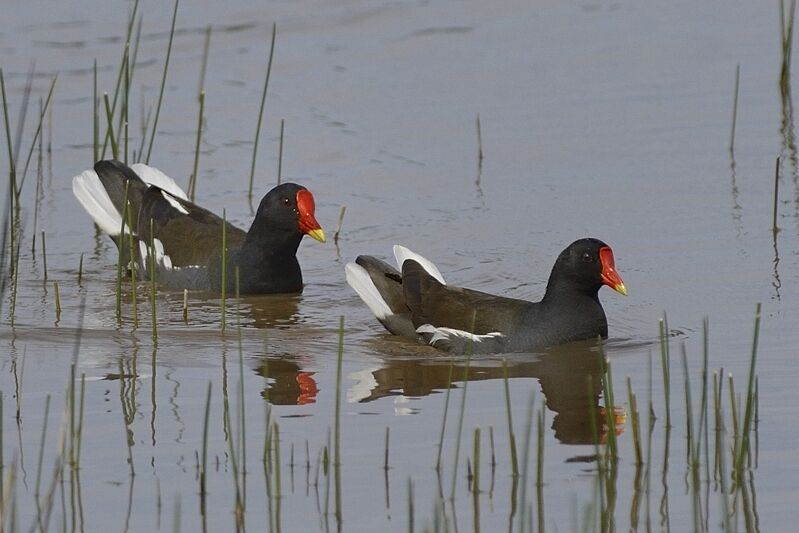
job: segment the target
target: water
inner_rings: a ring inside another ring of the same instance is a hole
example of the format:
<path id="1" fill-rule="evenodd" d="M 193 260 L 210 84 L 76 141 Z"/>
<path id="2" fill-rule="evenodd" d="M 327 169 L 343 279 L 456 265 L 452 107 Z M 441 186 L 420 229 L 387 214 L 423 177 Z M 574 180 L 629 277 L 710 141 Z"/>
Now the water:
<path id="1" fill-rule="evenodd" d="M 204 30 L 212 24 L 197 195 L 199 203 L 245 227 L 252 218 L 246 196 L 257 110 L 266 70 L 273 21 L 278 34 L 257 165 L 258 197 L 276 182 L 280 119 L 286 119 L 282 176 L 310 187 L 316 198 L 318 219 L 332 237 L 341 206 L 348 206 L 338 247 L 305 239 L 299 253 L 307 286 L 302 296 L 245 298 L 240 305 L 240 333 L 231 307 L 226 334 L 220 333 L 219 300 L 203 293 L 190 296 L 188 326 L 182 321 L 182 294 L 158 292 L 158 344 L 153 344 L 146 284 L 139 287 L 140 326 L 134 330 L 129 293 L 124 296 L 122 327 L 115 321 L 115 248 L 97 235 L 70 192 L 70 178 L 92 164 L 92 63 L 97 58 L 100 91 L 114 92 L 129 4 L 85 1 L 62 4 L 31 2 L 4 11 L 0 28 L 0 52 L 14 137 L 29 69 L 36 68 L 20 157 L 27 157 L 40 98 L 58 73 L 51 118 L 46 119 L 42 202 L 35 220 L 36 153 L 23 190 L 23 240 L 14 328 L 7 294 L 1 311 L 4 471 L 15 461 L 17 522 L 25 528 L 36 522 L 35 483 L 46 395 L 52 395 L 41 485 L 50 484 L 73 355 L 86 382 L 80 481 L 57 484 L 50 529 L 149 531 L 174 527 L 220 531 L 235 529 L 233 467 L 223 414 L 224 397 L 230 401 L 233 434 L 237 430 L 241 374 L 246 419 L 246 526 L 258 529 L 270 522 L 262 458 L 267 406 L 279 426 L 282 498 L 272 498 L 271 520 L 287 531 L 336 528 L 334 475 L 319 466 L 323 447 L 332 446 L 339 316 L 345 317 L 341 421 L 341 525 L 345 531 L 408 530 L 408 482 L 413 481 L 415 527 L 433 527 L 435 496 L 451 493 L 461 401 L 466 398 L 454 504 L 446 503 L 449 528 L 496 530 L 520 522 L 521 494 L 513 494 L 501 356 L 473 360 L 468 385 L 463 383 L 463 361 L 456 362 L 439 479 L 435 471 L 450 363 L 443 355 L 388 336 L 343 281 L 343 265 L 361 252 L 386 257 L 399 242 L 433 259 L 451 283 L 509 296 L 538 299 L 556 254 L 576 237 L 595 236 L 611 244 L 630 296 L 601 291 L 609 322 L 616 405 L 626 413 L 613 511 L 615 528 L 628 530 L 637 495 L 632 434 L 624 377 L 630 376 L 645 422 L 651 359 L 651 392 L 658 421 L 653 432 L 649 519 L 655 529 L 690 530 L 694 515 L 685 459 L 686 431 L 681 346 L 686 349 L 695 412 L 699 404 L 703 317 L 710 317 L 710 367 L 734 374 L 737 393 L 745 392 L 756 301 L 764 304 L 758 358 L 759 394 L 756 467 L 752 471 L 756 519 L 749 528 L 781 532 L 794 524 L 797 474 L 795 368 L 799 192 L 779 94 L 779 8 L 755 4 L 636 3 L 414 2 L 188 3 L 181 5 L 152 163 L 186 186 L 193 163 Z M 517 445 L 523 447 L 530 393 L 535 393 L 536 414 L 546 396 L 542 507 L 535 486 L 536 426 L 525 500 L 549 530 L 580 529 L 597 494 L 597 470 L 579 377 L 597 374 L 588 361 L 597 349 L 584 345 L 547 353 L 506 356 Z M 141 118 L 157 99 L 173 6 L 145 0 L 139 7 L 144 19 L 131 96 L 130 150 L 139 151 Z M 672 333 L 671 434 L 667 436 L 657 334 L 664 311 Z M 200 514 L 198 464 L 208 383 L 212 386 L 208 446 L 208 514 Z M 481 490 L 476 499 L 468 492 L 467 467 L 476 426 L 481 428 Z M 783 156 L 777 235 L 771 232 L 774 163 Z M 740 63 L 741 77 L 734 160 L 729 150 L 735 71 Z M 724 517 L 711 475 L 709 496 L 708 525 L 715 530 Z M 31 255 L 33 230 L 47 235 L 47 284 L 39 238 Z M 484 160 L 478 167 L 476 117 L 480 114 Z M 383 471 L 385 427 L 390 426 L 389 471 Z M 491 476 L 489 430 L 493 428 L 497 468 Z M 63 312 L 55 317 L 53 281 L 58 281 Z M 127 434 L 137 476 L 129 475 Z M 81 253 L 84 257 L 82 284 L 76 282 Z M 1 149 L 0 168 L 7 168 L 7 150 Z M 661 474 L 668 443 L 669 470 Z"/>

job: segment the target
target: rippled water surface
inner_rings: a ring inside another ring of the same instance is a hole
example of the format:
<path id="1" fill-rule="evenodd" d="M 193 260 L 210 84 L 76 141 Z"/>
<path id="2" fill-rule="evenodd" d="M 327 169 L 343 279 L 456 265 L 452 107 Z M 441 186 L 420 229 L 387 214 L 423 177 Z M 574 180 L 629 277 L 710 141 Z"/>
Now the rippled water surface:
<path id="1" fill-rule="evenodd" d="M 318 219 L 332 238 L 342 206 L 347 206 L 337 245 L 306 240 L 299 251 L 307 288 L 301 296 L 248 297 L 228 300 L 227 331 L 222 333 L 219 296 L 190 293 L 185 323 L 182 294 L 158 291 L 155 310 L 158 340 L 154 342 L 148 284 L 139 283 L 135 311 L 130 283 L 123 284 L 121 325 L 116 316 L 116 248 L 95 230 L 71 193 L 71 178 L 93 164 L 93 65 L 96 59 L 99 94 L 115 92 L 131 2 L 17 2 L 0 16 L 0 52 L 12 140 L 22 139 L 16 166 L 23 168 L 51 82 L 57 76 L 49 113 L 45 114 L 41 161 L 35 149 L 20 196 L 22 236 L 17 276 L 3 297 L 0 333 L 5 518 L 26 529 L 101 531 L 208 530 L 355 531 L 445 529 L 461 531 L 639 529 L 788 531 L 795 524 L 798 474 L 796 389 L 799 301 L 799 197 L 790 87 L 780 89 L 780 7 L 770 3 L 389 1 L 187 2 L 180 4 L 160 117 L 150 162 L 186 186 L 194 162 L 200 77 L 207 26 L 211 29 L 197 191 L 197 202 L 244 227 L 252 220 L 247 191 L 257 117 L 274 22 L 277 38 L 256 165 L 255 196 L 263 195 L 277 180 L 280 125 L 284 119 L 282 177 L 306 185 L 315 194 Z M 450 283 L 518 298 L 540 299 L 554 258 L 568 243 L 587 235 L 610 243 L 630 296 L 600 291 L 611 333 L 604 350 L 612 365 L 619 459 L 609 471 L 597 464 L 613 433 L 589 422 L 606 403 L 598 347 L 590 343 L 528 354 L 456 359 L 388 335 L 344 282 L 343 265 L 362 252 L 388 258 L 393 243 L 402 243 L 435 261 Z M 159 97 L 173 5 L 148 0 L 140 2 L 132 34 L 140 36 L 130 90 L 129 159 L 142 151 L 141 125 Z M 736 414 L 743 414 L 757 303 L 763 303 L 757 358 L 757 413 L 744 490 L 732 481 L 733 426 L 728 374 L 734 376 Z M 725 378 L 721 397 L 726 433 L 719 432 L 710 391 L 708 446 L 694 483 L 686 456 L 689 423 L 700 424 L 704 317 L 709 319 L 709 367 Z M 85 378 L 79 469 L 58 463 L 62 442 L 70 443 L 70 391 L 79 394 Z M 670 339 L 670 431 L 657 330 L 666 312 Z M 644 466 L 637 468 L 628 375 L 641 415 Z M 512 476 L 504 364 L 520 469 L 527 460 L 527 473 Z M 201 499 L 200 468 L 208 386 L 207 496 Z M 772 230 L 775 160 L 781 158 L 776 234 Z M 730 147 L 737 65 L 741 74 L 733 152 Z M 336 391 L 340 316 L 344 322 L 340 390 Z M 691 385 L 691 418 L 687 416 L 683 352 Z M 724 449 L 726 472 L 718 476 L 714 450 Z M 23 129 L 19 127 L 29 78 L 32 86 Z M 0 168 L 7 177 L 8 151 L 2 142 Z M 273 442 L 264 472 L 264 441 Z M 478 114 L 484 159 L 478 159 Z M 649 433 L 649 399 L 656 419 Z M 56 315 L 56 281 L 62 310 Z"/>

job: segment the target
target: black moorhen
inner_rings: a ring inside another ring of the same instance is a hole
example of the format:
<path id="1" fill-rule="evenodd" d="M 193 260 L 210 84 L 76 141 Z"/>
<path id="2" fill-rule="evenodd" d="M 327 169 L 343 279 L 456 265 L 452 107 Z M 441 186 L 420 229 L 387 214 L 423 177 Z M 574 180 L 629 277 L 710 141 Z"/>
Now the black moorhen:
<path id="1" fill-rule="evenodd" d="M 345 267 L 347 281 L 387 330 L 394 334 L 422 341 L 450 353 L 491 353 L 528 351 L 575 341 L 607 336 L 608 330 L 606 317 L 598 297 L 599 288 L 604 284 L 626 296 L 626 288 L 615 268 L 613 252 L 609 246 L 597 239 L 586 238 L 575 241 L 560 253 L 552 269 L 544 296 L 539 303 L 497 296 L 464 288 L 449 286 L 433 263 L 401 246 L 393 247 L 399 270 L 372 256 L 361 256 Z"/>
<path id="2" fill-rule="evenodd" d="M 165 286 L 175 289 L 197 289 L 219 291 L 222 285 L 222 218 L 189 201 L 186 195 L 174 181 L 157 169 L 139 163 L 129 167 L 115 160 L 97 161 L 93 170 L 87 170 L 73 178 L 73 193 L 100 228 L 119 244 L 126 194 L 129 205 L 131 225 L 138 242 L 135 260 L 141 272 L 148 274 L 151 237 L 156 263 L 156 279 Z M 292 183 L 284 183 L 271 190 L 261 201 L 250 229 L 246 232 L 226 222 L 225 229 L 228 257 L 226 274 L 228 290 L 235 291 L 236 267 L 239 272 L 239 289 L 242 294 L 297 293 L 303 290 L 302 273 L 295 254 L 304 234 L 322 242 L 326 241 L 324 233 L 314 216 L 315 206 L 313 195 L 305 187 Z"/>

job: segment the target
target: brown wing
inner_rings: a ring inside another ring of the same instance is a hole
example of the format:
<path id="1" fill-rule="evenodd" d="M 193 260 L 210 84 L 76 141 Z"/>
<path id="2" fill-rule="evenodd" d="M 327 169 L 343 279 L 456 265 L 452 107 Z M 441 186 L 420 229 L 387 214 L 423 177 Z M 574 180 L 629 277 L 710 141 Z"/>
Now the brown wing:
<path id="1" fill-rule="evenodd" d="M 521 313 L 529 306 L 531 302 L 497 296 L 469 289 L 444 285 L 428 274 L 419 263 L 412 260 L 405 260 L 402 270 L 403 289 L 406 302 L 411 311 L 414 326 L 418 327 L 424 324 L 431 324 L 437 327 L 447 327 L 482 335 L 491 332 L 500 332 L 507 336 L 512 332 L 519 320 Z"/>
<path id="2" fill-rule="evenodd" d="M 143 197 L 137 225 L 137 234 L 148 244 L 150 240 L 150 223 L 152 219 L 153 237 L 163 244 L 165 254 L 169 256 L 173 266 L 206 265 L 212 257 L 221 255 L 222 239 L 222 218 L 191 202 L 178 198 L 155 186 L 151 186 Z M 227 222 L 226 227 L 226 241 L 229 249 L 239 248 L 243 244 L 246 233 Z"/>

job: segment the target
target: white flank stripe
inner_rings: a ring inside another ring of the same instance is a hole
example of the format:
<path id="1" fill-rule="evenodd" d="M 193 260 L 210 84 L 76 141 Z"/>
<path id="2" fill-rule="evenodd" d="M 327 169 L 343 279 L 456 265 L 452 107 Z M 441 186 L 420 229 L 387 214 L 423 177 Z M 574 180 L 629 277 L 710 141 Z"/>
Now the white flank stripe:
<path id="1" fill-rule="evenodd" d="M 350 262 L 345 267 L 346 281 L 356 292 L 377 318 L 381 320 L 393 314 L 388 305 L 380 294 L 370 277 L 366 269 L 355 263 Z"/>
<path id="2" fill-rule="evenodd" d="M 141 163 L 132 164 L 131 168 L 145 183 L 156 186 L 181 199 L 188 200 L 187 195 L 177 183 L 171 178 L 158 169 Z"/>
<path id="3" fill-rule="evenodd" d="M 168 193 L 164 191 L 162 191 L 161 195 L 171 206 L 180 212 L 184 214 L 188 215 L 189 213 L 181 203 L 179 202 Z"/>
<path id="4" fill-rule="evenodd" d="M 102 231 L 111 236 L 119 236 L 122 223 L 122 217 L 115 207 L 100 180 L 95 170 L 86 170 L 73 178 L 72 183 L 73 193 L 86 211 L 92 218 Z M 125 232 L 129 233 L 129 228 L 125 227 Z"/>
<path id="5" fill-rule="evenodd" d="M 442 284 L 447 285 L 441 273 L 434 263 L 422 256 L 413 252 L 404 246 L 398 245 L 394 245 L 393 249 L 399 270 L 402 271 L 402 267 L 405 260 L 411 259 L 420 264 L 427 273 L 436 279 Z"/>
<path id="6" fill-rule="evenodd" d="M 476 335 L 469 332 L 452 328 L 442 327 L 437 328 L 430 324 L 425 324 L 416 329 L 416 333 L 425 333 L 433 335 L 429 342 L 432 345 L 441 340 L 447 340 L 451 337 L 459 337 L 479 343 L 492 338 L 503 336 L 501 332 L 492 332 L 482 335 Z"/>

